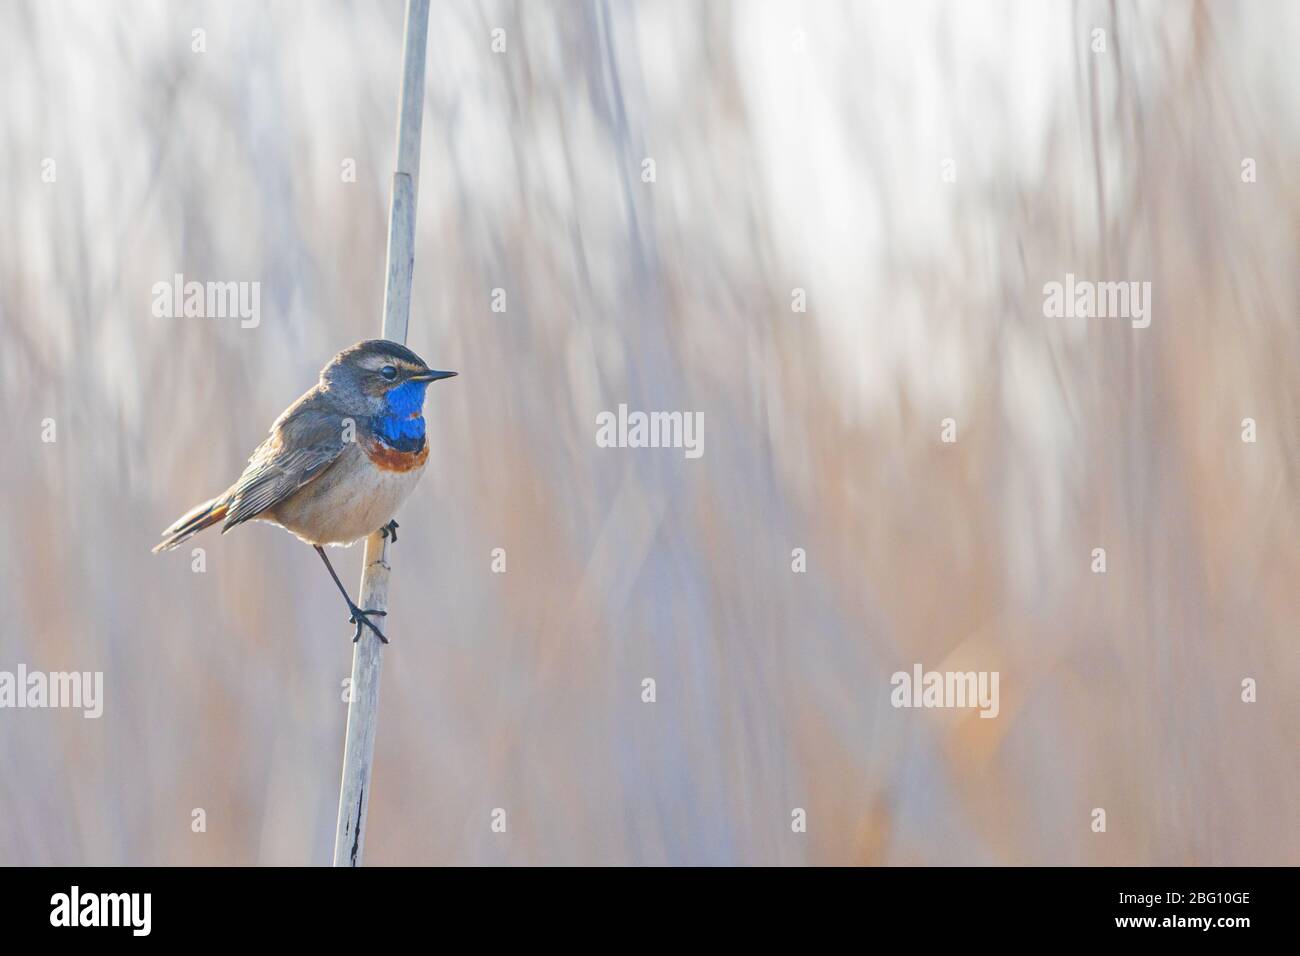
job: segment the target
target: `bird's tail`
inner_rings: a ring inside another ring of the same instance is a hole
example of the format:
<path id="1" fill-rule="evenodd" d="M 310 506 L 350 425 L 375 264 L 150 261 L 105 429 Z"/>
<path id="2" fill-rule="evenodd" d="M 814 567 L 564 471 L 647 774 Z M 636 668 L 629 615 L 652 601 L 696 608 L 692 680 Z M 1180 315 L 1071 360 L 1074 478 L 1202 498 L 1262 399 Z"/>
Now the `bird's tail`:
<path id="1" fill-rule="evenodd" d="M 156 553 L 174 548 L 198 532 L 222 520 L 226 515 L 228 503 L 224 494 L 201 504 L 185 514 L 163 532 L 163 540 L 151 550 Z"/>

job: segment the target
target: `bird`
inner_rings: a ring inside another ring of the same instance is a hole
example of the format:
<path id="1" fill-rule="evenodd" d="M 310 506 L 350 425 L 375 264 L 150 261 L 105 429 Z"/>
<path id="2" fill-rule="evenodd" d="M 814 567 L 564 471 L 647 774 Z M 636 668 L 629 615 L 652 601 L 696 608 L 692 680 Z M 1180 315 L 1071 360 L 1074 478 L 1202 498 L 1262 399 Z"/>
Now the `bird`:
<path id="1" fill-rule="evenodd" d="M 321 371 L 318 382 L 287 408 L 272 424 L 268 437 L 256 448 L 239 478 L 221 494 L 194 507 L 161 533 L 162 539 L 152 550 L 156 553 L 171 550 L 204 529 L 221 522 L 223 534 L 248 521 L 264 521 L 284 528 L 316 549 L 348 606 L 357 642 L 365 625 L 386 645 L 389 641 L 371 618 L 387 612 L 362 609 L 351 599 L 324 550 L 326 546 L 347 546 L 378 531 L 396 543 L 395 512 L 415 487 L 429 456 L 423 408 L 427 385 L 458 373 L 433 369 L 411 349 L 387 339 L 361 341 L 339 352 Z"/>

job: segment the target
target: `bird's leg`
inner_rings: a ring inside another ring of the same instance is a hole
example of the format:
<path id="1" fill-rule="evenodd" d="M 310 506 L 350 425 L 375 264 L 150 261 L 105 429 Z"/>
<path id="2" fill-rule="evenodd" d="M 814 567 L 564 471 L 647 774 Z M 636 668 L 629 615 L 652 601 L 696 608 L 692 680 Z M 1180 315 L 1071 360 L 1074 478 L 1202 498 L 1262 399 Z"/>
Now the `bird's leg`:
<path id="1" fill-rule="evenodd" d="M 369 620 L 369 615 L 385 616 L 387 611 L 375 610 L 362 610 L 351 599 L 332 566 L 323 548 L 318 545 L 314 545 L 315 549 L 320 555 L 326 566 L 334 582 L 344 597 L 351 614 L 348 622 L 356 624 L 356 630 L 353 640 L 355 644 L 361 636 L 363 624 L 371 629 L 382 643 L 389 644 L 388 640 L 375 624 Z"/>
<path id="2" fill-rule="evenodd" d="M 400 526 L 394 519 L 380 529 L 381 536 L 387 538 L 391 538 L 392 543 L 397 543 L 397 530 Z"/>

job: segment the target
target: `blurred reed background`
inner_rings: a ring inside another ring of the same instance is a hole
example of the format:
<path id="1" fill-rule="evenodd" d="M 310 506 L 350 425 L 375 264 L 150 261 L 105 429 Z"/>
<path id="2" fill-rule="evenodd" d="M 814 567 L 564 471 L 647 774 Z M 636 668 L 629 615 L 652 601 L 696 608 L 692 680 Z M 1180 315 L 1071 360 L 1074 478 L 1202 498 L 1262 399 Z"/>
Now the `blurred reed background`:
<path id="1" fill-rule="evenodd" d="M 369 864 L 497 863 L 1300 864 L 1297 622 L 1300 618 L 1297 230 L 1300 115 L 1294 69 L 1300 10 L 1294 3 L 449 3 L 432 9 L 411 347 L 461 377 L 430 389 L 430 468 L 400 519 L 367 854 Z M 331 854 L 352 645 L 341 602 L 311 549 L 265 524 L 199 538 L 208 571 L 193 574 L 188 553 L 149 554 L 163 525 L 231 482 L 272 421 L 340 347 L 379 332 L 403 4 L 49 2 L 0 6 L 0 395 L 9 443 L 0 459 L 0 669 L 104 670 L 105 712 L 0 710 L 0 862 L 26 864 L 324 864 Z M 889 675 L 917 664 L 1001 672 L 1001 715 L 891 708 Z M 704 412 L 705 454 L 596 448 L 594 418 L 619 405 Z M 1065 275 L 1153 282 L 1153 322 L 1043 318 L 1042 286 Z M 151 287 L 178 273 L 197 281 L 260 280 L 262 321 L 153 317 Z M 336 556 L 350 589 L 360 577 L 357 547 Z M 791 808 L 808 810 L 808 833 L 791 833 Z M 1259 681 L 1259 702 L 1240 702 L 1242 678 Z M 1091 808 L 1106 808 L 1108 833 L 1090 832 Z M 489 832 L 495 807 L 508 810 L 508 834 Z M 1096 546 L 1108 549 L 1108 574 L 1089 571 Z M 808 573 L 791 573 L 792 548 L 807 549 Z M 1241 442 L 1242 418 L 1258 420 L 1258 443 Z M 657 680 L 657 704 L 640 702 L 642 678 Z M 793 288 L 807 290 L 808 313 L 791 312 Z M 939 442 L 945 417 L 956 419 L 958 442 Z M 44 418 L 57 420 L 57 443 L 39 441 Z M 191 833 L 192 809 L 207 811 L 207 833 Z"/>

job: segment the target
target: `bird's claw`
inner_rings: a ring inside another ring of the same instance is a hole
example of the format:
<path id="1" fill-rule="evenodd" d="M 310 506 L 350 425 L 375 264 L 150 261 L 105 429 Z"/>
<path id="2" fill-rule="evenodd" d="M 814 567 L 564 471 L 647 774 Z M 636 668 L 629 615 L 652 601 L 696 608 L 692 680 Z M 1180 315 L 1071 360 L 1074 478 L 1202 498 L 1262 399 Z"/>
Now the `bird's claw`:
<path id="1" fill-rule="evenodd" d="M 379 610 L 371 610 L 365 611 L 356 606 L 352 606 L 349 621 L 357 626 L 353 639 L 353 643 L 357 643 L 361 636 L 363 626 L 369 627 L 383 644 L 389 644 L 388 640 L 380 630 L 368 617 L 373 616 L 386 616 L 387 611 Z"/>
<path id="2" fill-rule="evenodd" d="M 400 526 L 394 519 L 380 529 L 380 533 L 382 537 L 391 539 L 394 544 L 397 542 L 397 530 Z"/>

